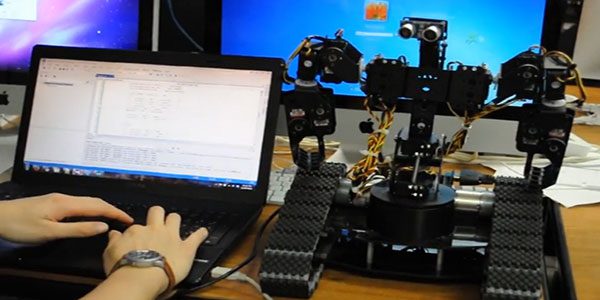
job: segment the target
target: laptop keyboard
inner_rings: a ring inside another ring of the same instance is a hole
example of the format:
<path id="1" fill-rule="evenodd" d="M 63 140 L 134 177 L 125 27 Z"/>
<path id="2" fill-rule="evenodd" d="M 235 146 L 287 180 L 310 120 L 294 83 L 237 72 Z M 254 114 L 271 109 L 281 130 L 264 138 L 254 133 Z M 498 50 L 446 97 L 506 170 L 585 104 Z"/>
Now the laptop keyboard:
<path id="1" fill-rule="evenodd" d="M 176 212 L 181 215 L 182 220 L 180 232 L 181 237 L 185 239 L 191 234 L 203 226 L 208 230 L 209 235 L 203 244 L 208 245 L 215 245 L 229 229 L 229 222 L 233 216 L 227 213 L 207 210 L 202 211 L 192 210 L 184 210 L 173 208 L 165 207 L 166 213 Z M 134 218 L 134 223 L 139 224 L 146 224 L 146 219 L 147 211 L 151 205 L 134 205 L 130 204 L 116 203 L 115 205 L 127 213 Z"/>
<path id="2" fill-rule="evenodd" d="M 235 220 L 237 214 L 225 213 L 227 212 L 206 210 L 202 211 L 190 210 L 181 210 L 181 208 L 165 207 L 166 213 L 175 212 L 180 214 L 182 218 L 181 228 L 180 233 L 182 238 L 186 238 L 198 229 L 204 227 L 208 230 L 209 235 L 203 243 L 205 245 L 215 245 L 230 228 L 232 220 Z M 146 224 L 146 219 L 148 208 L 155 204 L 148 204 L 112 203 L 133 217 L 135 224 Z M 107 223 L 111 229 L 122 231 L 126 229 L 126 225 L 112 219 L 97 217 L 72 217 L 62 221 L 69 222 L 95 220 Z M 18 188 L 11 188 L 11 186 L 6 186 L 0 195 L 0 200 L 14 199 L 38 195 L 40 193 L 27 193 Z"/>
<path id="3" fill-rule="evenodd" d="M 284 204 L 284 199 L 287 192 L 290 189 L 296 173 L 297 167 L 293 166 L 292 167 L 280 169 L 272 169 L 270 173 L 268 194 L 267 197 L 267 203 L 271 204 L 282 205 Z"/>

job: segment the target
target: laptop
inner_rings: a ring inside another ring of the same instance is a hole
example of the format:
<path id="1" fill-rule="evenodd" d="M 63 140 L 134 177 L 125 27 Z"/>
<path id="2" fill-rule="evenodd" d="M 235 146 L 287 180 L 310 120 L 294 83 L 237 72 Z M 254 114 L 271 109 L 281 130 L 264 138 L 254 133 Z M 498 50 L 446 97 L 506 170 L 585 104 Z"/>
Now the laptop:
<path id="1" fill-rule="evenodd" d="M 278 59 L 197 54 L 149 52 L 46 46 L 37 46 L 33 49 L 30 82 L 27 88 L 11 181 L 0 186 L 6 199 L 54 192 L 99 197 L 129 212 L 139 223 L 144 224 L 147 207 L 160 204 L 168 212 L 180 212 L 184 222 L 193 221 L 209 228 L 209 237 L 199 249 L 191 272 L 184 284 L 197 283 L 236 242 L 259 216 L 266 199 L 281 86 L 283 60 Z M 17 247 L 2 254 L 2 263 L 21 268 L 104 278 L 101 257 L 108 237 L 104 234 L 93 238 L 60 240 L 36 247 Z"/>

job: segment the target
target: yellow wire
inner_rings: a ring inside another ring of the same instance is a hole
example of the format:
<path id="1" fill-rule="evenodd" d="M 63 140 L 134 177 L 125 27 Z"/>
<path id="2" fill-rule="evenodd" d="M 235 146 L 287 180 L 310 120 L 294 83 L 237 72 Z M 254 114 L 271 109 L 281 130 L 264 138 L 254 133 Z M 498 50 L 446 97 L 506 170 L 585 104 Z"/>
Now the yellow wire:
<path id="1" fill-rule="evenodd" d="M 359 181 L 358 189 L 361 193 L 369 189 L 366 185 L 368 184 L 368 180 L 378 169 L 378 158 L 375 154 L 379 154 L 384 145 L 387 134 L 385 133 L 391 126 L 393 122 L 394 114 L 396 107 L 389 108 L 382 103 L 384 111 L 383 115 L 381 119 L 374 114 L 369 104 L 368 98 L 366 98 L 363 104 L 368 113 L 379 123 L 378 129 L 379 130 L 370 134 L 367 141 L 368 149 L 368 153 L 347 172 L 347 177 L 353 181 Z"/>
<path id="2" fill-rule="evenodd" d="M 310 39 L 308 38 L 304 38 L 292 53 L 289 57 L 287 61 L 286 61 L 284 73 L 284 81 L 289 84 L 294 83 L 287 79 L 291 78 L 288 73 L 289 67 L 293 60 L 298 56 L 302 49 L 308 47 L 309 52 L 310 50 Z"/>
<path id="3" fill-rule="evenodd" d="M 301 42 L 292 53 L 289 57 L 286 63 L 286 65 L 289 65 L 305 46 L 310 43 L 310 39 L 306 38 L 301 41 Z"/>
<path id="4" fill-rule="evenodd" d="M 582 101 L 585 102 L 587 99 L 587 92 L 585 88 L 581 74 L 578 68 L 576 67 L 571 70 L 572 74 L 569 78 L 563 79 L 558 79 L 562 82 L 570 81 L 575 80 L 579 90 Z M 545 53 L 545 57 L 556 57 L 560 59 L 565 63 L 569 65 L 575 65 L 575 64 L 571 57 L 565 53 L 560 51 L 553 50 Z"/>
<path id="5" fill-rule="evenodd" d="M 475 121 L 486 116 L 491 113 L 502 109 L 509 106 L 515 102 L 520 100 L 514 99 L 506 102 L 502 104 L 497 105 L 493 104 L 487 105 L 479 112 L 471 116 L 468 116 L 465 110 L 465 117 L 460 117 L 454 110 L 449 103 L 447 104 L 452 113 L 462 121 L 463 127 L 456 132 L 453 136 L 449 146 L 445 154 L 447 156 L 461 149 L 464 145 L 466 138 L 468 134 L 468 130 Z"/>

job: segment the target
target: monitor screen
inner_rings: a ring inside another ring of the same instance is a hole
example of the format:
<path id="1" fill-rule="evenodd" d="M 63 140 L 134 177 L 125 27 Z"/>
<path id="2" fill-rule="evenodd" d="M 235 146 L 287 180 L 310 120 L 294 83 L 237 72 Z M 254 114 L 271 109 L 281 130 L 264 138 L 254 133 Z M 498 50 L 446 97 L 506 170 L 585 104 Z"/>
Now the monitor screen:
<path id="1" fill-rule="evenodd" d="M 140 20 L 140 0 L 115 0 L 107 1 L 85 0 L 0 0 L 0 55 L 0 71 L 6 70 L 20 72 L 26 72 L 29 66 L 29 62 L 33 45 L 39 44 L 103 48 L 138 49 L 138 35 Z"/>
<path id="2" fill-rule="evenodd" d="M 24 156 L 24 167 L 27 172 L 49 173 L 139 181 L 153 181 L 165 183 L 202 185 L 208 187 L 250 190 L 256 189 L 263 143 L 272 72 L 260 70 L 185 66 L 45 58 L 41 58 L 39 65 Z"/>
<path id="3" fill-rule="evenodd" d="M 270 1 L 248 0 L 244 1 L 222 0 L 222 20 L 221 53 L 226 54 L 269 56 L 287 58 L 304 37 L 311 35 L 332 36 L 339 29 L 344 29 L 344 37 L 363 53 L 366 63 L 377 54 L 394 59 L 402 55 L 406 57 L 412 67 L 419 64 L 419 43 L 416 39 L 404 40 L 398 34 L 401 21 L 405 16 L 448 20 L 448 32 L 446 62 L 459 61 L 468 65 L 480 65 L 484 62 L 495 76 L 500 70 L 500 65 L 517 54 L 541 42 L 546 0 L 532 0 L 528 1 L 512 0 L 499 1 L 441 0 L 420 1 L 416 0 L 368 0 L 356 1 L 344 0 Z M 327 85 L 332 87 L 337 95 L 363 96 L 358 84 Z M 295 62 L 290 69 L 290 75 L 295 76 Z M 490 89 L 490 98 L 496 92 Z"/>

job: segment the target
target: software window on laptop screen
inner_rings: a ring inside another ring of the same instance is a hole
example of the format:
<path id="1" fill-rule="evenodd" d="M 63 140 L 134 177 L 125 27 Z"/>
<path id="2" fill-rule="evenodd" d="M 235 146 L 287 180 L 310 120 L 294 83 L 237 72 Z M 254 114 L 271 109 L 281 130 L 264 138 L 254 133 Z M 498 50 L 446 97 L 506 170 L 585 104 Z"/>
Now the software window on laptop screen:
<path id="1" fill-rule="evenodd" d="M 42 59 L 40 63 L 24 160 L 26 170 L 41 172 L 57 172 L 74 175 L 143 180 L 177 180 L 218 187 L 223 186 L 252 190 L 256 186 L 271 78 L 271 72 L 263 71 L 103 62 L 56 59 Z"/>

